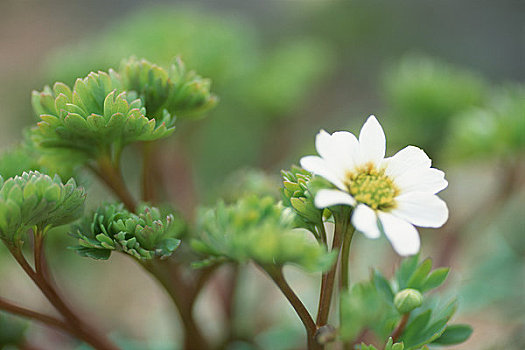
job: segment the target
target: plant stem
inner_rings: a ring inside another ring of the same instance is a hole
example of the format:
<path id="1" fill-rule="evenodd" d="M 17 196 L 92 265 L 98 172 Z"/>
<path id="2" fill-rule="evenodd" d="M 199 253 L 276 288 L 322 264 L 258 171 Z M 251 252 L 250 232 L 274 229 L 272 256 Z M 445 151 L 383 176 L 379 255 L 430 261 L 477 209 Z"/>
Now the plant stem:
<path id="1" fill-rule="evenodd" d="M 226 335 L 224 343 L 228 344 L 234 340 L 235 340 L 235 329 L 234 325 L 235 319 L 235 296 L 239 279 L 240 269 L 238 264 L 232 264 L 231 269 L 225 279 L 225 286 L 224 290 L 222 294 L 224 315 L 225 315 L 225 323 Z"/>
<path id="2" fill-rule="evenodd" d="M 68 324 L 54 317 L 50 316 L 34 311 L 18 306 L 0 297 L 0 310 L 2 310 L 10 313 L 37 321 L 52 327 L 57 328 L 69 333 L 74 333 Z"/>
<path id="3" fill-rule="evenodd" d="M 46 229 L 41 230 L 37 227 L 33 228 L 34 244 L 34 261 L 36 273 L 43 276 L 47 280 L 51 283 L 50 273 L 48 269 L 48 265 L 45 256 L 44 242 L 45 234 Z"/>
<path id="4" fill-rule="evenodd" d="M 183 279 L 177 266 L 174 264 L 169 265 L 169 260 L 152 260 L 154 261 L 141 262 L 141 264 L 164 288 L 175 305 L 179 313 L 184 330 L 184 350 L 204 350 L 210 348 L 209 344 L 196 323 L 193 314 L 193 307 L 196 297 L 204 282 L 197 280 L 196 286 L 189 285 L 187 281 Z"/>
<path id="5" fill-rule="evenodd" d="M 318 226 L 318 229 L 321 240 L 324 245 L 327 245 L 327 237 L 326 230 L 324 226 L 324 223 L 320 223 L 322 224 Z"/>
<path id="6" fill-rule="evenodd" d="M 323 274 L 322 278 L 320 296 L 316 323 L 319 328 L 327 324 L 331 304 L 334 287 L 336 271 L 341 250 L 341 244 L 349 223 L 348 221 L 349 215 L 337 215 L 332 246 L 331 250 L 336 252 L 336 259 L 334 264 L 330 270 Z"/>
<path id="7" fill-rule="evenodd" d="M 392 333 L 390 336 L 391 337 L 392 337 L 394 343 L 397 341 L 402 334 L 407 324 L 408 320 L 410 316 L 410 312 L 408 312 L 403 315 L 400 321 L 400 322 L 396 328 Z"/>
<path id="8" fill-rule="evenodd" d="M 66 320 L 71 334 L 91 345 L 96 349 L 101 350 L 118 350 L 118 348 L 108 340 L 105 336 L 101 334 L 92 327 L 83 321 L 67 306 L 54 287 L 49 282 L 44 275 L 39 272 L 34 270 L 28 263 L 19 247 L 9 246 L 9 249 L 12 255 L 26 273 L 42 292 L 48 300 Z M 41 260 L 43 256 L 39 255 L 37 259 Z"/>
<path id="9" fill-rule="evenodd" d="M 121 171 L 107 155 L 98 159 L 96 166 L 89 166 L 89 169 L 101 180 L 107 185 L 125 206 L 130 211 L 134 212 L 136 208 L 136 202 L 125 184 Z"/>
<path id="10" fill-rule="evenodd" d="M 351 243 L 355 230 L 354 226 L 350 226 L 350 228 L 344 234 L 342 249 L 341 256 L 341 273 L 340 284 L 341 290 L 345 291 L 349 289 L 349 256 Z"/>
<path id="11" fill-rule="evenodd" d="M 349 260 L 350 248 L 352 239 L 355 232 L 355 228 L 350 225 L 344 235 L 341 254 L 340 289 L 341 292 L 348 291 L 349 289 Z M 353 350 L 352 343 L 351 341 L 349 342 L 343 342 L 343 350 Z M 342 325 L 342 313 L 340 308 L 339 313 L 339 321 Z"/>
<path id="12" fill-rule="evenodd" d="M 315 335 L 318 327 L 317 327 L 307 309 L 287 282 L 282 272 L 282 268 L 274 265 L 259 265 L 277 285 L 294 309 L 301 320 L 306 330 L 307 336 L 308 350 L 322 350 L 324 347 L 316 342 Z"/>
<path id="13" fill-rule="evenodd" d="M 154 158 L 155 146 L 153 142 L 143 142 L 141 146 L 142 146 L 142 178 L 141 185 L 142 199 L 144 202 L 155 203 L 156 199 L 155 186 L 153 174 L 154 168 Z"/>

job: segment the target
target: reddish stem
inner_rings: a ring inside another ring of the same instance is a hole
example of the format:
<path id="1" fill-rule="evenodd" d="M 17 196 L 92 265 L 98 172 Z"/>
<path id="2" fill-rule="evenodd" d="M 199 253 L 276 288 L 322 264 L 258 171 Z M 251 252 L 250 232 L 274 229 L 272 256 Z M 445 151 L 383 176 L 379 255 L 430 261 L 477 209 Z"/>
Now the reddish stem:
<path id="1" fill-rule="evenodd" d="M 390 336 L 391 337 L 392 337 L 394 344 L 399 339 L 403 332 L 407 324 L 408 320 L 410 316 L 410 313 L 405 313 L 402 317 L 400 321 L 400 322 L 396 328 L 392 333 Z"/>
<path id="2" fill-rule="evenodd" d="M 111 343 L 107 338 L 92 327 L 81 320 L 63 300 L 56 290 L 41 273 L 34 270 L 28 263 L 19 247 L 9 246 L 9 250 L 15 259 L 26 273 L 39 288 L 48 300 L 67 321 L 70 333 L 81 339 L 95 348 L 99 350 L 118 350 L 118 347 Z M 39 261 L 42 256 L 38 256 Z"/>

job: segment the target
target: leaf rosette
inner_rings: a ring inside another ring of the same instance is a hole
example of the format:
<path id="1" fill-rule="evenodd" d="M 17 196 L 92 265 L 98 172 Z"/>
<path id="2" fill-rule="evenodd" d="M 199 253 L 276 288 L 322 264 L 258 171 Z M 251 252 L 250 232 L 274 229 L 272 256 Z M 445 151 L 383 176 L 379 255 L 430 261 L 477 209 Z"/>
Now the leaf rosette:
<path id="1" fill-rule="evenodd" d="M 159 139 L 170 135 L 174 130 L 174 120 L 168 115 L 152 118 L 146 117 L 146 111 L 140 99 L 137 99 L 134 93 L 128 93 L 123 90 L 120 76 L 112 70 L 108 72 L 90 73 L 86 78 L 77 79 L 72 89 L 63 83 L 57 82 L 52 89 L 46 86 L 42 92 L 33 92 L 32 102 L 34 111 L 41 119 L 31 133 L 31 137 L 35 144 L 42 149 L 52 150 L 51 154 L 55 154 L 67 159 L 75 159 L 80 162 L 95 158 L 101 154 L 107 155 L 118 154 L 126 144 L 137 141 L 149 141 Z"/>
<path id="2" fill-rule="evenodd" d="M 179 237 L 184 228 L 180 220 L 176 220 L 173 214 L 163 215 L 158 208 L 145 205 L 140 206 L 136 214 L 128 211 L 121 203 L 114 204 L 106 203 L 95 210 L 91 217 L 85 217 L 74 229 L 71 235 L 78 239 L 78 245 L 72 248 L 81 256 L 105 260 L 109 258 L 112 251 L 119 251 L 130 255 L 139 260 L 147 260 L 155 258 L 165 258 L 171 255 L 180 244 Z"/>
<path id="3" fill-rule="evenodd" d="M 84 189 L 77 186 L 73 178 L 63 185 L 59 176 L 52 177 L 35 171 L 30 171 L 3 181 L 0 176 L 0 237 L 6 244 L 17 245 L 21 244 L 20 236 L 30 228 L 36 227 L 40 230 L 46 231 L 50 227 L 58 226 L 72 222 L 81 216 L 84 208 L 85 194 Z"/>
<path id="4" fill-rule="evenodd" d="M 192 242 L 192 246 L 197 252 L 209 256 L 202 264 L 211 263 L 218 260 L 233 261 L 243 263 L 252 260 L 261 265 L 271 265 L 282 266 L 286 264 L 293 264 L 309 271 L 316 271 L 328 269 L 333 262 L 332 255 L 314 241 L 308 239 L 304 232 L 293 230 L 292 222 L 293 218 L 289 213 L 278 206 L 271 197 L 264 197 L 250 196 L 240 200 L 235 204 L 228 206 L 220 201 L 215 209 L 204 210 L 200 216 L 200 238 Z"/>
<path id="5" fill-rule="evenodd" d="M 139 60 L 133 57 L 122 63 L 120 72 L 125 90 L 136 92 L 142 101 L 149 115 L 166 115 L 170 118 L 185 118 L 198 116 L 215 106 L 218 100 L 210 91 L 211 81 L 201 77 L 193 71 L 187 71 L 182 61 L 177 57 L 167 70 L 144 59 Z"/>

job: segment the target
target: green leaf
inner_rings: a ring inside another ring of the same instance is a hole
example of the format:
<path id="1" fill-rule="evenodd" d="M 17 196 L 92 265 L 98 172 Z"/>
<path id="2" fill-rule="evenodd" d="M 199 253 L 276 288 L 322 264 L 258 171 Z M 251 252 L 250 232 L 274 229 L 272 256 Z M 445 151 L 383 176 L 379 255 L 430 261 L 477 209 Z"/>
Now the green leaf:
<path id="1" fill-rule="evenodd" d="M 432 342 L 432 344 L 443 345 L 452 345 L 461 343 L 465 341 L 469 338 L 473 331 L 472 327 L 468 325 L 462 324 L 451 325 L 447 326 L 445 330 L 441 336 Z"/>
<path id="2" fill-rule="evenodd" d="M 51 184 L 45 191 L 43 197 L 46 201 L 51 202 L 58 202 L 61 198 L 61 190 L 60 186 L 56 184 Z"/>
<path id="3" fill-rule="evenodd" d="M 373 280 L 376 287 L 378 291 L 382 292 L 381 293 L 385 298 L 388 302 L 392 303 L 394 299 L 394 294 L 390 285 L 390 284 L 382 274 L 376 269 L 374 269 L 373 274 Z"/>
<path id="4" fill-rule="evenodd" d="M 309 238 L 304 231 L 294 231 L 292 224 L 293 217 L 288 210 L 284 210 L 270 197 L 260 197 L 252 195 L 241 199 L 232 205 L 226 206 L 223 202 L 219 202 L 215 209 L 201 210 L 199 226 L 200 236 L 198 240 L 202 243 L 192 245 L 208 260 L 212 258 L 223 258 L 242 263 L 252 260 L 261 265 L 269 265 L 282 266 L 286 264 L 294 264 L 308 271 L 326 270 L 333 264 L 335 255 L 327 253 L 326 248 Z"/>
<path id="5" fill-rule="evenodd" d="M 449 268 L 438 268 L 431 272 L 426 279 L 420 289 L 424 292 L 438 287 L 445 281 L 447 277 L 450 270 Z"/>
<path id="6" fill-rule="evenodd" d="M 66 117 L 64 119 L 64 123 L 67 128 L 71 130 L 74 130 L 76 134 L 88 131 L 89 129 L 87 121 L 81 115 L 74 113 L 68 113 Z"/>
<path id="7" fill-rule="evenodd" d="M 86 251 L 86 248 L 93 248 L 110 251 L 115 250 L 123 252 L 141 260 L 151 259 L 156 257 L 160 258 L 169 257 L 180 244 L 178 237 L 185 228 L 185 225 L 179 217 L 176 221 L 173 214 L 163 214 L 159 209 L 142 204 L 138 208 L 136 213 L 132 213 L 125 209 L 122 203 L 104 203 L 92 214 L 84 218 L 80 223 L 76 225 L 71 235 L 79 240 L 79 245 L 71 248 L 83 256 L 98 258 L 92 255 L 92 251 Z"/>
<path id="8" fill-rule="evenodd" d="M 396 277 L 398 284 L 400 290 L 404 289 L 408 287 L 408 282 L 411 277 L 416 269 L 418 265 L 419 254 L 418 254 L 411 257 L 404 259 L 396 273 Z"/>
<path id="9" fill-rule="evenodd" d="M 75 249 L 75 251 L 82 256 L 87 257 L 98 260 L 108 260 L 111 254 L 111 250 L 103 249 L 82 248 Z"/>
<path id="10" fill-rule="evenodd" d="M 407 285 L 408 288 L 419 289 L 421 288 L 423 284 L 426 279 L 429 272 L 430 272 L 432 265 L 432 261 L 428 258 L 423 261 L 413 273 L 408 282 Z"/>
<path id="11" fill-rule="evenodd" d="M 431 318 L 432 310 L 428 310 L 415 317 L 406 327 L 404 333 L 403 339 L 409 339 L 416 336 L 424 330 L 427 326 Z M 408 346 L 408 340 L 407 343 Z"/>

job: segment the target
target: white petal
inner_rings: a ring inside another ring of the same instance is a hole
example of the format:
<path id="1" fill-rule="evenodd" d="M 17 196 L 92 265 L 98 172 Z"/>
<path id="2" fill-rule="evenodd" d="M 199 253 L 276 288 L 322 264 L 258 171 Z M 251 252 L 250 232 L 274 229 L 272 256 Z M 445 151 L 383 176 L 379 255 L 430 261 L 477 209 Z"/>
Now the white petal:
<path id="1" fill-rule="evenodd" d="M 444 177 L 445 175 L 443 171 L 434 168 L 420 169 L 418 170 L 406 172 L 394 179 L 395 184 L 399 187 L 402 193 L 415 192 L 423 192 L 433 194 L 437 193 L 446 188 L 448 184 Z"/>
<path id="2" fill-rule="evenodd" d="M 306 156 L 301 158 L 300 163 L 301 167 L 308 171 L 312 172 L 313 174 L 318 175 L 323 177 L 339 188 L 344 189 L 346 188 L 340 177 L 338 176 L 337 172 L 333 171 L 330 165 L 323 159 L 317 156 Z"/>
<path id="3" fill-rule="evenodd" d="M 420 250 L 420 237 L 415 227 L 411 224 L 389 213 L 379 212 L 378 214 L 386 236 L 391 243 L 395 251 L 402 256 L 414 255 Z"/>
<path id="4" fill-rule="evenodd" d="M 355 158 L 359 151 L 359 144 L 356 137 L 352 133 L 344 131 L 335 132 L 331 135 L 322 129 L 316 136 L 316 148 L 319 154 L 331 168 L 333 173 L 340 179 L 344 179 L 349 171 L 353 171 L 355 167 Z"/>
<path id="5" fill-rule="evenodd" d="M 422 149 L 414 146 L 408 146 L 398 152 L 393 156 L 385 159 L 384 164 L 386 164 L 386 174 L 393 177 L 397 177 L 402 175 L 406 172 L 414 171 L 414 170 L 422 168 L 425 169 L 430 168 L 431 164 L 431 160 Z"/>
<path id="6" fill-rule="evenodd" d="M 359 204 L 354 211 L 352 217 L 352 224 L 356 229 L 358 231 L 362 233 L 367 237 L 371 239 L 375 239 L 380 237 L 380 232 L 378 226 L 377 217 L 375 211 L 366 205 L 362 204 Z"/>
<path id="7" fill-rule="evenodd" d="M 315 197 L 314 202 L 315 206 L 319 208 L 324 208 L 336 205 L 347 205 L 354 206 L 356 202 L 354 198 L 348 193 L 337 190 L 322 189 L 318 191 Z"/>
<path id="8" fill-rule="evenodd" d="M 417 226 L 424 227 L 440 227 L 447 221 L 449 213 L 446 203 L 434 194 L 419 192 L 412 192 L 396 197 L 397 206 L 391 213 Z"/>
<path id="9" fill-rule="evenodd" d="M 386 144 L 386 140 L 385 135 L 381 126 L 375 117 L 376 116 L 371 115 L 364 124 L 360 132 L 359 138 L 361 162 L 372 162 L 378 166 L 385 156 Z"/>

